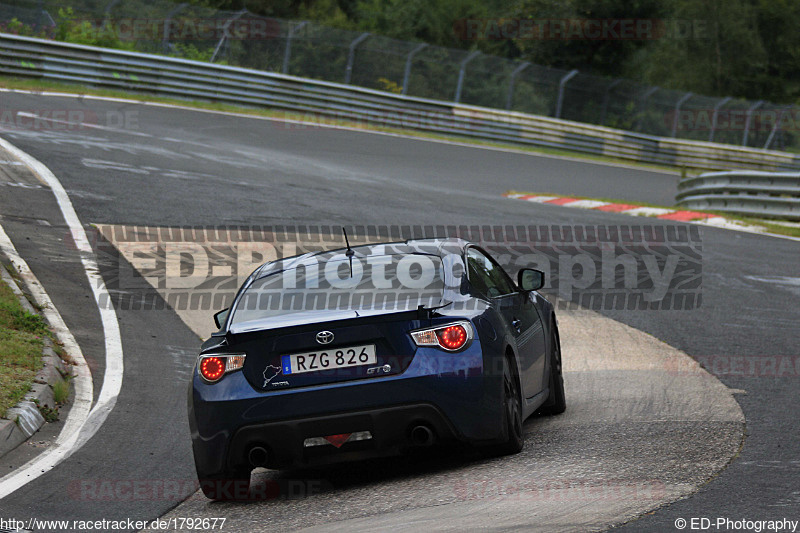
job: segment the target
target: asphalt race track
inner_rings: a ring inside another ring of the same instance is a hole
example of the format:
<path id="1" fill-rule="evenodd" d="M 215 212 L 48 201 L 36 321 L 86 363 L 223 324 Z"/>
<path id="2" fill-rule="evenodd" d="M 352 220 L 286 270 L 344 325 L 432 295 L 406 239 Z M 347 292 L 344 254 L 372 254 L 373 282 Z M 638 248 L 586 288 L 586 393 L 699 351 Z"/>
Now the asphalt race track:
<path id="1" fill-rule="evenodd" d="M 436 455 L 283 474 L 257 473 L 260 483 L 276 493 L 271 501 L 237 504 L 211 503 L 192 491 L 193 470 L 185 411 L 186 382 L 200 341 L 175 311 L 120 310 L 119 315 L 125 359 L 124 382 L 116 405 L 99 432 L 63 464 L 0 500 L 0 517 L 70 519 L 151 519 L 170 513 L 167 517 L 229 517 L 223 532 L 336 525 L 343 531 L 413 527 L 457 528 L 458 523 L 506 529 L 599 529 L 628 520 L 620 529 L 674 531 L 676 519 L 699 517 L 763 520 L 800 519 L 800 416 L 798 339 L 800 280 L 799 241 L 704 227 L 702 231 L 702 304 L 696 309 L 629 311 L 563 312 L 572 337 L 564 340 L 567 376 L 568 412 L 554 419 L 531 418 L 526 424 L 527 446 L 521 455 L 500 459 Z M 631 225 L 630 217 L 507 200 L 500 195 L 510 189 L 671 204 L 677 176 L 659 172 L 361 132 L 302 127 L 279 122 L 129 103 L 2 92 L 2 109 L 49 116 L 55 111 L 81 111 L 82 127 L 55 122 L 4 124 L 0 136 L 45 164 L 64 185 L 83 225 L 147 226 L 410 225 Z M 95 395 L 101 389 L 104 370 L 103 330 L 80 259 L 51 191 L 22 168 L 0 180 L 0 223 L 50 295 L 80 345 L 93 373 Z M 137 481 L 153 484 L 177 481 L 177 488 L 154 499 L 93 492 L 98 484 Z M 652 347 L 646 364 L 613 340 L 628 336 L 632 344 Z M 0 460 L 0 477 L 28 458 L 22 451 Z M 695 358 L 731 390 L 689 365 L 681 351 Z M 124 258 L 105 266 L 104 277 L 131 267 Z M 118 301 L 130 296 L 121 290 L 111 294 Z M 588 350 L 593 341 L 604 350 Z"/>

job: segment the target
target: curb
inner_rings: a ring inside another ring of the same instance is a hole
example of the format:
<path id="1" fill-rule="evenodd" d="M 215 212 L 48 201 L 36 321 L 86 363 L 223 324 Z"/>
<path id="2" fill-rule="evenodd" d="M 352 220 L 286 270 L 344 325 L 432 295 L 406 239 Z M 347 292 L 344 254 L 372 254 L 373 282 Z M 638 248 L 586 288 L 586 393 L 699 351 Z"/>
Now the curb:
<path id="1" fill-rule="evenodd" d="M 506 198 L 522 200 L 535 203 L 546 204 L 616 213 L 632 216 L 647 217 L 702 225 L 758 233 L 766 233 L 766 228 L 759 226 L 750 225 L 718 215 L 700 212 L 668 208 L 642 206 L 591 199 L 517 192 L 512 191 L 502 194 Z"/>
<path id="2" fill-rule="evenodd" d="M 45 336 L 42 357 L 43 365 L 33 380 L 31 388 L 22 401 L 7 411 L 5 418 L 0 418 L 0 458 L 7 454 L 29 439 L 33 435 L 45 424 L 45 420 L 39 410 L 38 405 L 52 408 L 56 407 L 52 385 L 64 381 L 64 375 L 72 375 L 72 370 L 54 351 L 52 341 Z M 14 279 L 5 268 L 8 258 L 2 255 L 3 260 L 0 266 L 0 278 L 8 284 L 19 300 L 23 308 L 31 314 L 40 314 L 31 304 L 25 294 Z"/>
<path id="3" fill-rule="evenodd" d="M 0 251 L 12 268 L 8 271 L 20 281 L 19 286 L 25 288 L 25 293 L 49 325 L 57 343 L 65 349 L 72 376 L 69 407 L 63 418 L 63 424 L 49 446 L 24 464 L 4 475 L 0 474 L 0 494 L 9 495 L 51 470 L 77 450 L 95 434 L 111 412 L 121 387 L 123 366 L 120 332 L 114 309 L 101 306 L 99 302 L 108 295 L 86 233 L 62 184 L 46 166 L 0 136 L 0 153 L 10 162 L 22 163 L 43 183 L 49 186 L 70 233 L 73 243 L 81 253 L 80 261 L 85 273 L 103 324 L 106 352 L 106 370 L 97 403 L 95 406 L 93 376 L 80 346 L 42 284 L 16 249 L 12 241 L 0 224 Z"/>

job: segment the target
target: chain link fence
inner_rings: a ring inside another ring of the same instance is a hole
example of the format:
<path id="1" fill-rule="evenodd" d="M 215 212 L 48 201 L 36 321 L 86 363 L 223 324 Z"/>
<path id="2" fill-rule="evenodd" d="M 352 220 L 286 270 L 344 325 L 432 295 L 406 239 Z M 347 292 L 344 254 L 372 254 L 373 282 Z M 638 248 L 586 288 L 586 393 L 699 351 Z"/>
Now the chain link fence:
<path id="1" fill-rule="evenodd" d="M 200 60 L 366 87 L 406 95 L 553 117 L 664 137 L 800 152 L 800 111 L 795 107 L 730 98 L 717 98 L 641 84 L 630 80 L 604 78 L 576 71 L 568 71 L 472 52 L 386 38 L 378 35 L 342 30 L 305 21 L 291 21 L 257 16 L 244 10 L 233 12 L 161 0 L 77 0 L 71 5 L 61 0 L 32 0 L 0 5 L 0 31 Z"/>

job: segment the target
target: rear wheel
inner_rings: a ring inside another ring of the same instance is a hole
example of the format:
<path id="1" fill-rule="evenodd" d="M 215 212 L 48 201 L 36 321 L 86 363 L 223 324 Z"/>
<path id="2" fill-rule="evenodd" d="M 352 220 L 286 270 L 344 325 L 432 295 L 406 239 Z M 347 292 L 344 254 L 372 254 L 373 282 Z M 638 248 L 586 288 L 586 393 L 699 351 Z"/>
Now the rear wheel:
<path id="1" fill-rule="evenodd" d="M 503 406 L 506 440 L 500 444 L 493 447 L 492 450 L 498 455 L 507 455 L 519 453 L 523 449 L 524 441 L 522 410 L 518 380 L 516 378 L 511 368 L 511 363 L 508 357 L 503 358 Z"/>
<path id="2" fill-rule="evenodd" d="M 549 380 L 549 396 L 539 411 L 543 415 L 554 415 L 562 413 L 566 410 L 566 406 L 565 393 L 563 379 L 560 339 L 556 325 L 553 319 L 554 326 L 552 335 L 551 370 Z"/>
<path id="3" fill-rule="evenodd" d="M 243 471 L 226 472 L 222 474 L 211 476 L 204 476 L 199 479 L 200 487 L 206 497 L 213 500 L 224 501 L 247 500 L 249 496 L 250 478 L 251 470 Z"/>

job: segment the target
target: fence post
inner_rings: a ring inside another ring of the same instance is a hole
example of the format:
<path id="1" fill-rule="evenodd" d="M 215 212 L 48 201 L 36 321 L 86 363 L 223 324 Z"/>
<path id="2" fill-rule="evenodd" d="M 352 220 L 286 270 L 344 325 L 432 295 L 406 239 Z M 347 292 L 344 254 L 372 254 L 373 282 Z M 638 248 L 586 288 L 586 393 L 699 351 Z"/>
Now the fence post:
<path id="1" fill-rule="evenodd" d="M 352 41 L 349 47 L 348 60 L 346 68 L 344 84 L 350 84 L 351 82 L 352 71 L 354 59 L 355 50 L 358 45 L 371 35 L 369 32 L 364 32 L 358 37 Z"/>
<path id="2" fill-rule="evenodd" d="M 563 104 L 565 86 L 568 81 L 578 74 L 579 70 L 572 70 L 563 77 L 562 78 L 559 83 L 559 90 L 556 107 L 555 114 L 555 118 L 560 118 Z"/>
<path id="3" fill-rule="evenodd" d="M 776 121 L 770 133 L 766 142 L 765 141 L 764 149 L 769 149 L 772 142 L 777 131 L 780 127 L 784 113 L 793 106 L 789 105 L 781 109 L 779 113 Z"/>
<path id="4" fill-rule="evenodd" d="M 163 35 L 162 42 L 162 46 L 164 53 L 169 53 L 169 43 L 168 45 L 171 22 L 172 17 L 188 5 L 188 3 L 181 3 L 173 9 L 167 13 L 165 18 Z"/>
<path id="5" fill-rule="evenodd" d="M 301 29 L 308 24 L 308 21 L 303 21 L 298 24 L 290 27 L 288 32 L 282 67 L 282 73 L 287 75 L 288 71 L 291 53 L 291 43 L 295 33 Z"/>
<path id="6" fill-rule="evenodd" d="M 57 24 L 53 18 L 47 10 L 43 10 L 42 12 L 49 20 L 49 24 L 54 27 L 58 25 Z"/>
<path id="7" fill-rule="evenodd" d="M 785 151 L 785 136 L 787 129 L 782 127 L 778 132 L 777 150 Z M 794 124 L 794 121 L 797 116 L 794 105 L 788 105 L 786 110 L 788 113 L 792 124 Z"/>
<path id="8" fill-rule="evenodd" d="M 226 20 L 222 28 L 223 30 L 223 35 L 217 44 L 210 60 L 211 64 L 214 62 L 220 50 L 226 41 L 228 37 L 228 29 L 231 23 L 239 18 L 243 15 L 248 12 L 245 8 L 237 13 L 232 17 Z"/>
<path id="9" fill-rule="evenodd" d="M 604 92 L 603 106 L 601 114 L 600 125 L 605 125 L 606 118 L 607 114 L 608 105 L 610 101 L 610 94 L 613 89 L 623 81 L 622 79 L 616 79 L 607 86 Z"/>
<path id="10" fill-rule="evenodd" d="M 748 110 L 746 116 L 746 120 L 745 127 L 743 135 L 742 146 L 747 146 L 747 144 L 751 122 L 752 115 L 754 111 L 764 103 L 764 100 L 759 100 L 752 105 Z"/>
<path id="11" fill-rule="evenodd" d="M 711 130 L 709 134 L 709 142 L 713 142 L 714 137 L 717 124 L 719 109 L 729 101 L 731 100 L 731 97 L 725 97 L 714 106 L 712 121 Z"/>
<path id="12" fill-rule="evenodd" d="M 526 61 L 521 64 L 511 73 L 509 82 L 509 86 L 507 94 L 506 103 L 506 110 L 510 110 L 512 105 L 514 91 L 515 85 L 515 81 L 518 75 L 526 68 L 531 64 Z"/>
<path id="13" fill-rule="evenodd" d="M 108 23 L 110 16 L 111 10 L 121 1 L 119 0 L 111 0 L 106 6 L 104 9 L 104 13 L 103 28 Z"/>
<path id="14" fill-rule="evenodd" d="M 461 98 L 466 67 L 467 63 L 469 62 L 480 54 L 477 50 L 470 53 L 460 64 L 460 68 L 454 100 L 455 103 L 459 103 Z"/>
<path id="15" fill-rule="evenodd" d="M 643 116 L 645 108 L 646 103 L 650 96 L 651 96 L 661 88 L 657 86 L 653 86 L 643 94 L 639 101 L 639 116 L 637 119 L 637 123 L 634 130 L 641 130 L 643 120 Z"/>
<path id="16" fill-rule="evenodd" d="M 429 45 L 426 43 L 422 43 L 410 51 L 407 57 L 405 66 L 404 75 L 401 94 L 406 96 L 408 87 L 410 80 L 410 76 L 413 58 L 417 53 L 421 51 Z"/>
<path id="17" fill-rule="evenodd" d="M 675 139 L 677 132 L 678 120 L 681 106 L 694 94 L 691 92 L 687 92 L 684 96 L 679 99 L 676 104 L 674 110 L 673 125 L 672 123 L 671 137 Z"/>

